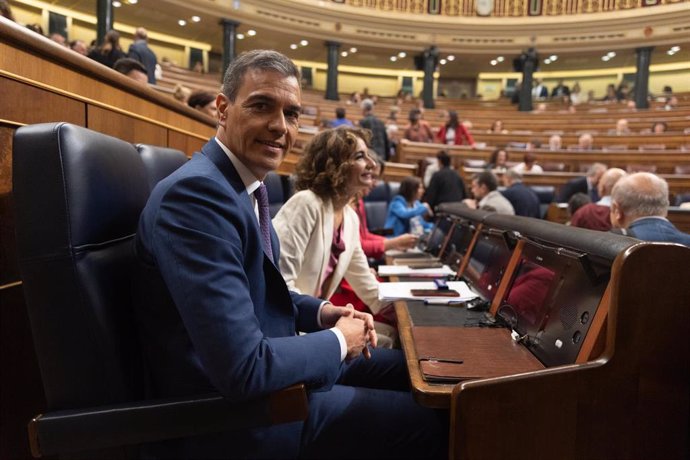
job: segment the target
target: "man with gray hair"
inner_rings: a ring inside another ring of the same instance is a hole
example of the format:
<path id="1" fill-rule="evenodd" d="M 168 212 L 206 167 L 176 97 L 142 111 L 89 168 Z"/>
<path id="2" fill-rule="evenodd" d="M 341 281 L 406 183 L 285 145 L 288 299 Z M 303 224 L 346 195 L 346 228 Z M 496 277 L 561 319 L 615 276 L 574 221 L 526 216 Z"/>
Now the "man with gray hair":
<path id="1" fill-rule="evenodd" d="M 322 458 L 337 456 L 344 458 L 382 457 L 441 458 L 447 455 L 448 416 L 417 405 L 410 393 L 405 359 L 400 350 L 379 350 L 372 316 L 347 306 L 339 307 L 327 301 L 289 291 L 277 265 L 280 254 L 279 241 L 271 224 L 264 178 L 279 166 L 296 139 L 301 108 L 300 73 L 292 61 L 276 51 L 256 50 L 238 56 L 227 68 L 221 94 L 217 95 L 218 122 L 217 133 L 191 160 L 156 185 L 141 216 L 135 242 L 139 264 L 135 296 L 140 335 L 150 371 L 152 395 L 159 398 L 217 392 L 232 402 L 241 404 L 302 382 L 307 387 L 308 415 L 306 421 L 251 429 L 242 429 L 196 438 L 170 441 L 154 447 L 153 457 L 200 458 Z"/>
<path id="2" fill-rule="evenodd" d="M 610 215 L 613 226 L 622 230 L 624 234 L 646 241 L 673 242 L 690 246 L 690 235 L 679 231 L 666 217 L 669 204 L 668 193 L 668 185 L 665 180 L 653 174 L 645 172 L 640 172 L 628 176 L 620 180 L 613 188 Z"/>
<path id="3" fill-rule="evenodd" d="M 516 215 L 537 218 L 541 218 L 540 201 L 536 192 L 522 182 L 523 178 L 522 174 L 514 170 L 510 169 L 503 174 L 503 185 L 507 188 L 500 193 L 512 204 Z"/>
<path id="4" fill-rule="evenodd" d="M 610 168 L 603 174 L 598 183 L 597 189 L 601 199 L 595 203 L 589 203 L 581 207 L 573 214 L 570 222 L 572 226 L 602 231 L 607 231 L 611 230 L 610 210 L 612 189 L 619 180 L 627 175 L 626 171 L 619 168 Z"/>
<path id="5" fill-rule="evenodd" d="M 148 38 L 148 34 L 146 28 L 140 27 L 135 30 L 134 41 L 130 46 L 128 52 L 128 57 L 139 61 L 146 68 L 148 81 L 149 84 L 156 84 L 156 80 L 155 71 L 157 62 L 157 58 L 155 54 L 149 47 L 147 42 Z"/>
<path id="6" fill-rule="evenodd" d="M 388 161 L 391 155 L 390 148 L 390 142 L 386 130 L 385 124 L 373 114 L 374 102 L 370 99 L 366 99 L 362 101 L 361 105 L 363 117 L 359 122 L 359 127 L 372 131 L 371 143 L 371 147 L 384 161 Z"/>
<path id="7" fill-rule="evenodd" d="M 599 180 L 608 167 L 604 164 L 600 163 L 594 163 L 589 167 L 585 176 L 583 177 L 578 177 L 569 181 L 562 187 L 557 201 L 561 203 L 567 203 L 571 196 L 578 192 L 588 194 L 593 202 L 599 201 L 600 197 L 598 194 L 597 187 Z"/>

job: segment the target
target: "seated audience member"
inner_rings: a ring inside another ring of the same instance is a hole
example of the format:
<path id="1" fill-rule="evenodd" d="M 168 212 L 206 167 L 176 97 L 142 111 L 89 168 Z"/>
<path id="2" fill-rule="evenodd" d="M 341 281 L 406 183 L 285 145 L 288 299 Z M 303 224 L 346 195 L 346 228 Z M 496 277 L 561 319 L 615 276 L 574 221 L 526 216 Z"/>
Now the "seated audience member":
<path id="1" fill-rule="evenodd" d="M 346 112 L 345 108 L 339 107 L 335 109 L 336 118 L 330 121 L 330 128 L 336 128 L 340 126 L 354 126 L 352 122 L 346 118 Z"/>
<path id="2" fill-rule="evenodd" d="M 606 90 L 605 96 L 601 99 L 602 101 L 611 102 L 618 102 L 619 100 L 618 94 L 617 92 L 614 84 L 608 84 Z"/>
<path id="3" fill-rule="evenodd" d="M 422 112 L 419 109 L 415 108 L 410 110 L 408 118 L 409 124 L 404 133 L 404 138 L 410 141 L 429 143 L 433 141 L 434 137 L 431 129 L 428 123 L 421 119 Z"/>
<path id="4" fill-rule="evenodd" d="M 512 169 L 505 171 L 503 178 L 503 185 L 507 188 L 500 193 L 510 201 L 516 215 L 537 218 L 541 218 L 540 203 L 538 195 L 529 187 L 523 184 L 522 179 L 522 174 Z"/>
<path id="5" fill-rule="evenodd" d="M 175 87 L 173 91 L 173 97 L 178 101 L 186 105 L 190 96 L 192 91 L 190 89 L 179 83 Z"/>
<path id="6" fill-rule="evenodd" d="M 571 96 L 571 92 L 569 86 L 565 85 L 563 79 L 559 79 L 557 84 L 552 90 L 551 94 L 551 98 L 555 99 L 560 98 L 564 96 Z M 578 89 L 579 91 L 579 84 Z"/>
<path id="7" fill-rule="evenodd" d="M 668 128 L 668 127 L 667 123 L 663 122 L 654 122 L 652 126 L 651 132 L 654 134 L 661 134 L 666 132 Z"/>
<path id="8" fill-rule="evenodd" d="M 678 98 L 675 96 L 671 96 L 667 98 L 664 106 L 664 110 L 672 110 L 678 106 Z"/>
<path id="9" fill-rule="evenodd" d="M 508 133 L 508 130 L 504 128 L 502 120 L 495 120 L 492 124 L 490 129 L 486 133 L 493 134 L 504 134 Z"/>
<path id="10" fill-rule="evenodd" d="M 472 146 L 476 145 L 469 131 L 459 122 L 458 113 L 452 110 L 448 112 L 448 118 L 445 124 L 441 126 L 436 137 L 436 141 L 443 144 L 452 145 L 461 145 L 466 144 Z"/>
<path id="11" fill-rule="evenodd" d="M 561 136 L 557 134 L 554 134 L 550 136 L 549 141 L 549 150 L 552 151 L 557 151 L 562 149 L 562 140 Z"/>
<path id="12" fill-rule="evenodd" d="M 69 48 L 73 51 L 84 56 L 88 56 L 88 49 L 86 43 L 82 40 L 73 40 L 69 42 Z"/>
<path id="13" fill-rule="evenodd" d="M 501 172 L 505 171 L 507 168 L 508 155 L 506 150 L 502 148 L 496 148 L 492 153 L 490 157 L 489 162 L 486 166 L 486 169 L 491 170 L 495 170 Z"/>
<path id="14" fill-rule="evenodd" d="M 40 35 L 44 35 L 42 26 L 40 24 L 36 23 L 31 23 L 33 24 L 28 24 L 27 23 L 26 28 Z"/>
<path id="15" fill-rule="evenodd" d="M 114 63 L 113 68 L 116 71 L 123 74 L 137 82 L 146 85 L 148 82 L 148 78 L 146 72 L 146 68 L 138 61 L 128 58 L 122 58 Z"/>
<path id="16" fill-rule="evenodd" d="M 58 44 L 62 46 L 66 47 L 69 45 L 67 45 L 65 36 L 59 33 L 51 33 L 49 37 L 49 39 Z"/>
<path id="17" fill-rule="evenodd" d="M 593 144 L 594 140 L 592 135 L 589 133 L 582 133 L 578 138 L 577 150 L 582 151 L 586 151 L 593 150 Z"/>
<path id="18" fill-rule="evenodd" d="M 386 306 L 378 299 L 378 281 L 370 270 L 359 239 L 360 230 L 357 215 L 349 204 L 360 195 L 368 191 L 372 184 L 372 172 L 376 163 L 368 154 L 369 133 L 361 129 L 342 127 L 324 131 L 316 135 L 306 146 L 297 164 L 295 185 L 298 192 L 285 203 L 273 219 L 273 225 L 279 237 L 281 252 L 279 263 L 280 270 L 289 288 L 301 293 L 328 299 L 335 293 L 343 277 L 351 285 L 355 293 L 375 315 Z M 390 348 L 396 340 L 396 328 L 383 324 L 375 324 L 380 346 Z"/>
<path id="19" fill-rule="evenodd" d="M 421 216 L 428 215 L 433 215 L 431 207 L 427 204 L 420 201 L 424 192 L 424 188 L 421 180 L 415 176 L 407 176 L 401 182 L 398 194 L 392 199 L 388 209 L 385 227 L 393 230 L 393 236 L 397 236 L 406 233 L 411 233 L 416 236 L 420 236 L 427 230 L 431 230 L 432 224 L 425 221 Z"/>
<path id="20" fill-rule="evenodd" d="M 583 206 L 592 202 L 590 196 L 582 192 L 578 192 L 572 195 L 568 201 L 568 211 L 569 219 L 566 225 L 570 225 L 570 218 Z"/>
<path id="21" fill-rule="evenodd" d="M 584 193 L 591 197 L 592 202 L 597 202 L 600 198 L 597 191 L 597 186 L 601 177 L 608 167 L 601 163 L 594 163 L 589 168 L 585 176 L 576 178 L 569 181 L 562 186 L 557 202 L 564 203 L 569 201 L 570 197 L 579 192 Z"/>
<path id="22" fill-rule="evenodd" d="M 191 93 L 186 103 L 191 107 L 216 119 L 218 118 L 218 113 L 216 105 L 216 99 L 215 94 L 208 91 L 199 90 Z"/>
<path id="23" fill-rule="evenodd" d="M 286 57 L 274 51 L 256 50 L 239 55 L 228 67 L 217 102 L 220 114 L 216 135 L 193 158 L 155 187 L 141 216 L 135 242 L 138 262 L 135 291 L 136 316 L 149 370 L 151 397 L 167 398 L 218 392 L 231 402 L 241 404 L 298 383 L 305 384 L 308 401 L 308 416 L 304 422 L 225 432 L 158 443 L 147 450 L 149 458 L 286 458 L 325 458 L 337 453 L 344 458 L 386 457 L 441 458 L 447 455 L 448 415 L 417 405 L 409 391 L 409 379 L 404 357 L 400 351 L 364 347 L 377 344 L 371 315 L 333 305 L 323 300 L 289 291 L 276 265 L 280 257 L 280 247 L 268 217 L 264 179 L 268 172 L 276 169 L 296 138 L 301 100 L 298 68 Z M 260 103 L 265 110 L 246 110 Z"/>
<path id="24" fill-rule="evenodd" d="M 672 242 L 690 246 L 690 235 L 679 230 L 666 218 L 669 204 L 668 195 L 668 183 L 663 179 L 646 171 L 625 176 L 614 186 L 611 197 L 611 221 L 614 228 L 622 229 L 623 233 L 645 241 Z"/>
<path id="25" fill-rule="evenodd" d="M 579 82 L 576 82 L 571 90 L 570 95 L 570 100 L 573 105 L 578 105 L 585 101 L 583 101 L 583 97 L 581 93 L 581 88 Z"/>
<path id="26" fill-rule="evenodd" d="M 473 198 L 462 200 L 466 205 L 473 209 L 484 209 L 494 211 L 500 214 L 514 215 L 515 213 L 513 206 L 497 189 L 498 185 L 498 178 L 490 171 L 484 171 L 474 176 L 472 180 L 471 189 Z"/>
<path id="27" fill-rule="evenodd" d="M 388 161 L 391 155 L 390 141 L 388 137 L 384 123 L 374 115 L 373 111 L 374 103 L 369 98 L 361 102 L 362 116 L 359 122 L 359 126 L 362 128 L 368 129 L 372 132 L 371 142 L 371 146 L 384 161 Z"/>
<path id="28" fill-rule="evenodd" d="M 15 21 L 11 8 L 8 2 L 8 0 L 0 0 L 0 16 L 4 17 L 9 20 L 11 21 Z"/>
<path id="29" fill-rule="evenodd" d="M 616 128 L 614 130 L 610 130 L 608 134 L 621 135 L 626 135 L 630 134 L 629 123 L 627 119 L 619 119 L 616 124 Z"/>
<path id="30" fill-rule="evenodd" d="M 606 231 L 611 230 L 610 210 L 611 196 L 611 192 L 616 183 L 627 174 L 624 170 L 617 168 L 610 168 L 602 175 L 597 187 L 599 196 L 602 198 L 595 203 L 589 203 L 579 208 L 572 216 L 570 221 L 573 226 L 595 230 Z"/>
<path id="31" fill-rule="evenodd" d="M 525 172 L 536 173 L 543 173 L 543 169 L 540 165 L 536 164 L 536 156 L 533 152 L 527 151 L 523 157 L 523 161 L 510 169 L 520 174 L 524 174 Z"/>
<path id="32" fill-rule="evenodd" d="M 95 60 L 100 63 L 114 69 L 114 65 L 118 60 L 127 57 L 120 44 L 120 36 L 118 32 L 114 30 L 109 30 L 105 36 L 103 42 L 100 46 L 94 48 L 89 52 L 88 57 Z"/>
<path id="33" fill-rule="evenodd" d="M 535 79 L 534 84 L 532 91 L 532 98 L 536 100 L 542 100 L 547 98 L 549 94 L 548 89 L 543 83 L 541 79 Z"/>
<path id="34" fill-rule="evenodd" d="M 440 150 L 436 156 L 439 169 L 431 178 L 430 183 L 423 196 L 422 201 L 427 203 L 433 209 L 440 204 L 448 202 L 458 202 L 463 200 L 466 196 L 465 186 L 463 181 L 458 172 L 451 167 L 451 159 L 446 151 Z"/>

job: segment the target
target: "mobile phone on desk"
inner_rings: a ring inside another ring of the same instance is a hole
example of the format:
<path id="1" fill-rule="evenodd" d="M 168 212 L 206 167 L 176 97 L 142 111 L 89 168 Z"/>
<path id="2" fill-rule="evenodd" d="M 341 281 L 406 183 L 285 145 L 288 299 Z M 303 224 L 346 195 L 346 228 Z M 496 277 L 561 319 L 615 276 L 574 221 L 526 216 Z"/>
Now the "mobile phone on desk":
<path id="1" fill-rule="evenodd" d="M 437 290 L 439 289 L 412 289 L 411 294 L 416 297 L 459 297 L 460 293 L 457 291 L 449 289 Z"/>

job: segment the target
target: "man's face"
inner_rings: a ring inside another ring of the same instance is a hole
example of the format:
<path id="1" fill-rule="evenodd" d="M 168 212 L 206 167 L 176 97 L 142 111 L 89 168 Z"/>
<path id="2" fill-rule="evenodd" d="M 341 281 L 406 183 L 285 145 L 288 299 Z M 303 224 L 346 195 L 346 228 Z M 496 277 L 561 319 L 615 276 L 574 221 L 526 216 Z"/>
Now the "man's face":
<path id="1" fill-rule="evenodd" d="M 488 190 L 485 185 L 481 184 L 475 179 L 472 182 L 471 187 L 471 191 L 473 195 L 476 200 L 480 200 L 484 198 L 488 192 L 487 190 Z"/>
<path id="2" fill-rule="evenodd" d="M 258 179 L 262 180 L 268 172 L 277 169 L 286 154 L 291 148 L 297 135 L 301 95 L 298 80 L 294 77 L 286 77 L 276 72 L 251 69 L 246 72 L 234 102 L 229 101 L 222 93 L 217 98 L 216 103 L 219 115 L 218 137 Z"/>

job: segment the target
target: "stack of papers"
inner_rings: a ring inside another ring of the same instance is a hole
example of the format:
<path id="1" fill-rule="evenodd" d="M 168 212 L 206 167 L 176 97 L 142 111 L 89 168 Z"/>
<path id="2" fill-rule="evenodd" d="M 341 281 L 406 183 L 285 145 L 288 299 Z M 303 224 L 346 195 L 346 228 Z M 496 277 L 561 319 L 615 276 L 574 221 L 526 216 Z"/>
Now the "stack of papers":
<path id="1" fill-rule="evenodd" d="M 417 289 L 426 289 L 435 290 L 437 287 L 433 281 L 421 281 L 417 282 L 401 282 L 379 283 L 379 299 L 383 301 L 406 300 L 438 300 L 438 297 L 427 297 L 413 296 L 410 290 Z M 460 296 L 446 299 L 450 302 L 460 302 L 472 300 L 478 297 L 467 285 L 464 281 L 449 281 L 447 284 L 449 289 L 459 292 Z"/>
<path id="2" fill-rule="evenodd" d="M 443 265 L 442 267 L 428 268 L 416 268 L 405 265 L 380 265 L 377 270 L 379 275 L 383 277 L 390 276 L 405 276 L 428 277 L 439 277 L 454 276 L 456 273 L 447 265 Z"/>
<path id="3" fill-rule="evenodd" d="M 431 257 L 431 255 L 414 246 L 413 248 L 405 250 L 390 249 L 385 252 L 386 256 L 395 257 Z"/>

